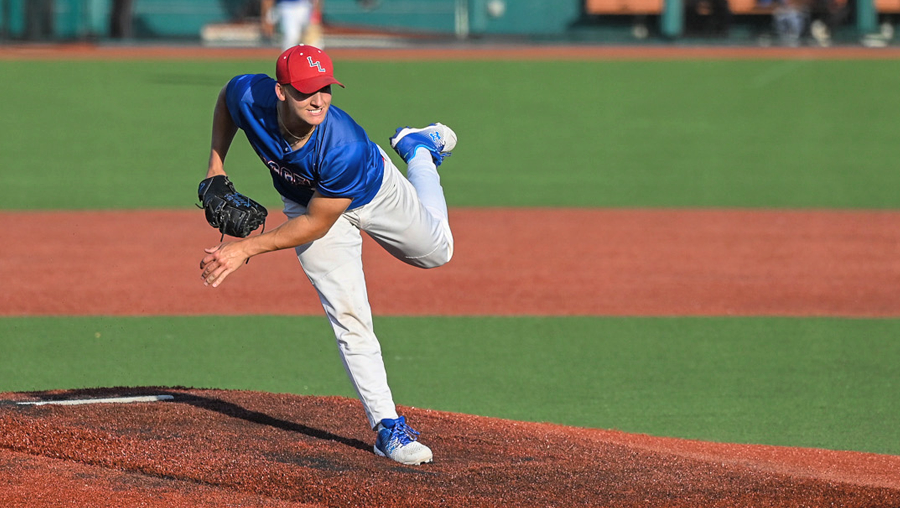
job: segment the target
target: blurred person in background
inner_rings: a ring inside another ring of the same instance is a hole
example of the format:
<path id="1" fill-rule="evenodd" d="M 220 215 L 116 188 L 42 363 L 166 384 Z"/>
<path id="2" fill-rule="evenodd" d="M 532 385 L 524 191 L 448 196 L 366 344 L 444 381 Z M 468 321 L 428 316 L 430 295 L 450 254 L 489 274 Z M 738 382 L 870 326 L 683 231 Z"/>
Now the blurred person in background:
<path id="1" fill-rule="evenodd" d="M 29 0 L 24 4 L 25 24 L 25 38 L 29 40 L 43 40 L 52 38 L 55 30 L 54 23 L 54 15 L 55 9 L 54 0 Z"/>
<path id="2" fill-rule="evenodd" d="M 110 37 L 116 39 L 129 39 L 133 37 L 132 25 L 134 0 L 113 0 L 110 15 Z"/>
<path id="3" fill-rule="evenodd" d="M 829 46 L 833 36 L 836 32 L 847 20 L 849 16 L 849 2 L 846 0 L 812 0 L 810 8 L 810 17 L 811 21 L 810 28 L 811 35 L 820 46 Z"/>
<path id="4" fill-rule="evenodd" d="M 324 0 L 314 0 L 309 24 L 301 39 L 304 44 L 314 46 L 320 48 L 324 48 L 324 38 L 322 13 Z"/>
<path id="5" fill-rule="evenodd" d="M 280 44 L 283 51 L 299 44 L 313 45 L 319 48 L 323 48 L 321 33 L 321 9 L 320 0 L 261 0 L 261 18 L 263 34 L 270 39 L 274 39 L 276 24 L 281 37 Z"/>
<path id="6" fill-rule="evenodd" d="M 801 42 L 801 38 L 806 28 L 809 17 L 809 3 L 805 0 L 777 0 L 773 15 L 773 20 L 776 34 L 780 43 L 787 46 L 794 47 L 799 46 Z"/>
<path id="7" fill-rule="evenodd" d="M 695 36 L 720 37 L 728 37 L 732 18 L 732 13 L 727 0 L 687 0 L 684 2 L 685 8 L 685 28 L 688 33 Z"/>

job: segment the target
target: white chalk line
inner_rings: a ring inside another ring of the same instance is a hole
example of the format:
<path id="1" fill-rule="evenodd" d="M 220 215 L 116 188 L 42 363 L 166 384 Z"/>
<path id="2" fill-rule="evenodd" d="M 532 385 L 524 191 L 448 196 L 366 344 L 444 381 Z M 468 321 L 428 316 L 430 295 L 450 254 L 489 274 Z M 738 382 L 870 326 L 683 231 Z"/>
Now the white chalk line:
<path id="1" fill-rule="evenodd" d="M 173 395 L 151 395 L 148 396 L 114 397 L 108 398 L 78 399 L 43 401 L 16 402 L 17 405 L 30 405 L 34 406 L 51 405 L 65 405 L 63 406 L 94 404 L 121 403 L 152 402 L 175 400 Z"/>

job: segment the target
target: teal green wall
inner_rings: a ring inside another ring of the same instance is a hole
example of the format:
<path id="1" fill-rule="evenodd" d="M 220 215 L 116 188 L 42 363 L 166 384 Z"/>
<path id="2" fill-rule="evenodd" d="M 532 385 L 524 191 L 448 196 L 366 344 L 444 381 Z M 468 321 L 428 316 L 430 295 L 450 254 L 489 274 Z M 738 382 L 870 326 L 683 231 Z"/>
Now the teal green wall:
<path id="1" fill-rule="evenodd" d="M 433 31 L 454 33 L 456 29 L 457 11 L 461 6 L 468 15 L 469 33 L 474 34 L 562 34 L 580 17 L 583 2 L 579 0 L 559 0 L 552 2 L 541 0 L 505 0 L 505 13 L 500 17 L 492 17 L 488 12 L 488 0 L 434 0 L 398 1 L 380 0 L 372 9 L 365 9 L 358 0 L 329 0 L 325 3 L 328 20 L 337 24 L 362 25 L 396 28 L 407 31 Z"/>
<path id="2" fill-rule="evenodd" d="M 53 22 L 54 32 L 44 37 L 48 39 L 61 38 L 77 38 L 86 36 L 90 28 L 91 21 L 89 17 L 90 5 L 91 0 L 55 0 L 55 10 L 52 18 Z M 25 5 L 28 0 L 0 0 L 0 26 L 7 30 L 9 38 L 19 38 L 24 37 L 26 32 Z"/>
<path id="3" fill-rule="evenodd" d="M 193 0 L 189 2 L 176 2 L 161 0 L 140 0 L 136 2 L 134 15 L 135 19 L 134 29 L 137 37 L 198 37 L 203 26 L 210 23 L 218 23 L 230 21 L 231 13 L 227 12 L 220 0 Z"/>
<path id="4" fill-rule="evenodd" d="M 586 22 L 582 0 L 504 0 L 506 10 L 499 16 L 489 14 L 489 5 L 492 0 L 332 0 L 326 0 L 324 16 L 329 24 L 411 33 L 457 34 L 477 38 L 483 35 L 550 37 L 583 36 L 586 31 L 601 34 L 630 20 L 626 15 L 601 22 Z M 181 38 L 198 40 L 204 24 L 245 21 L 255 22 L 259 15 L 258 3 L 251 0 L 136 0 L 134 9 L 134 32 L 137 39 Z M 55 0 L 53 33 L 42 35 L 40 39 L 74 39 L 103 38 L 109 35 L 108 20 L 112 0 Z M 26 0 L 0 0 L 0 25 L 9 39 L 24 39 L 26 30 L 25 9 Z M 659 19 L 660 31 L 665 37 L 676 38 L 682 34 L 683 0 L 666 0 L 666 13 Z M 856 5 L 856 33 L 865 34 L 875 32 L 879 17 L 872 0 L 859 0 Z"/>
<path id="5" fill-rule="evenodd" d="M 247 0 L 136 0 L 134 8 L 134 24 L 136 38 L 165 38 L 170 37 L 199 39 L 201 29 L 205 24 L 234 21 L 247 15 Z M 112 4 L 111 0 L 54 0 L 54 32 L 50 38 L 56 39 L 103 38 L 109 35 L 108 18 Z M 25 38 L 25 5 L 28 0 L 0 0 L 0 6 L 4 7 L 9 19 L 3 18 L 4 8 L 0 10 L 0 22 L 8 31 L 9 39 Z"/>
<path id="6" fill-rule="evenodd" d="M 461 28 L 460 21 L 468 19 L 468 34 L 519 34 L 556 35 L 564 33 L 581 15 L 582 2 L 578 0 L 548 2 L 541 0 L 506 0 L 505 14 L 499 17 L 488 15 L 487 0 L 381 0 L 373 2 L 371 9 L 358 0 L 329 0 L 324 4 L 327 23 L 392 30 L 400 32 L 425 32 L 455 34 Z M 246 0 L 137 0 L 134 9 L 134 29 L 137 38 L 199 38 L 201 28 L 206 24 L 248 20 L 258 16 L 258 8 Z M 111 9 L 111 0 L 55 0 L 55 39 L 103 37 L 108 35 L 108 16 Z M 5 2 L 10 16 L 6 23 L 10 38 L 16 39 L 24 37 L 24 5 L 27 0 L 0 0 L 0 6 Z"/>
<path id="7" fill-rule="evenodd" d="M 366 3 L 355 0 L 328 0 L 325 4 L 324 15 L 329 23 L 386 28 L 409 32 L 434 32 L 455 33 L 457 0 L 422 0 L 390 1 L 380 0 L 371 2 L 372 8 L 365 7 Z"/>

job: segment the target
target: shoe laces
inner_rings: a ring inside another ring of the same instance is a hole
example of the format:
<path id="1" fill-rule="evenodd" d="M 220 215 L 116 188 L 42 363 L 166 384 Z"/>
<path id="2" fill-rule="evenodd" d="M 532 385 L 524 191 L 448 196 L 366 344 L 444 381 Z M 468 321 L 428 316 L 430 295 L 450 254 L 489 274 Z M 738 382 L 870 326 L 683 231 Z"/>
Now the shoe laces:
<path id="1" fill-rule="evenodd" d="M 390 430 L 390 442 L 397 442 L 401 446 L 407 445 L 417 440 L 420 434 L 405 423 L 405 417 L 401 417 L 396 420 L 394 426 L 388 430 Z"/>

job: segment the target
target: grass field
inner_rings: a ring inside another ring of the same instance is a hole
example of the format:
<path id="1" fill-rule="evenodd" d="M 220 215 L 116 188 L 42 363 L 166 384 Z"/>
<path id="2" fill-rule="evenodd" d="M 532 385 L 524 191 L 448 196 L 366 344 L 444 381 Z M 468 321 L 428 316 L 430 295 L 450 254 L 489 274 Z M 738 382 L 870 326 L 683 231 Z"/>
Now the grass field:
<path id="1" fill-rule="evenodd" d="M 348 88 L 335 90 L 335 104 L 352 112 L 374 140 L 384 144 L 397 126 L 443 121 L 459 131 L 460 143 L 444 182 L 450 206 L 721 207 L 791 207 L 898 208 L 900 175 L 896 170 L 895 112 L 900 110 L 900 61 L 754 61 L 572 62 L 338 62 L 338 75 Z M 182 208 L 192 206 L 197 179 L 205 173 L 212 107 L 217 92 L 234 73 L 272 71 L 268 62 L 27 62 L 3 62 L 5 113 L 0 120 L 0 186 L 7 194 L 1 206 L 6 209 L 71 208 Z M 271 202 L 279 202 L 251 149 L 237 142 L 229 156 L 233 177 L 246 192 Z"/>
<path id="2" fill-rule="evenodd" d="M 900 61 L 720 61 L 642 62 L 338 62 L 338 77 L 348 88 L 335 91 L 335 104 L 352 112 L 375 140 L 384 143 L 397 126 L 441 121 L 457 129 L 461 143 L 446 166 L 444 182 L 450 206 L 899 208 L 895 113 L 899 109 Z M 721 441 L 808 446 L 899 454 L 900 408 L 893 394 L 900 383 L 898 320 L 678 318 L 381 318 L 377 320 L 397 403 L 451 411 Z M 22 62 L 3 62 L 4 115 L 0 116 L 0 208 L 10 210 L 163 208 L 190 208 L 208 156 L 209 123 L 215 94 L 230 76 L 243 72 L 271 72 L 269 62 Z M 180 385 L 352 396 L 324 319 L 257 317 L 239 318 L 0 318 L 0 391 L 119 385 Z M 241 190 L 271 205 L 278 198 L 246 143 L 238 142 L 229 156 L 230 172 Z"/>

